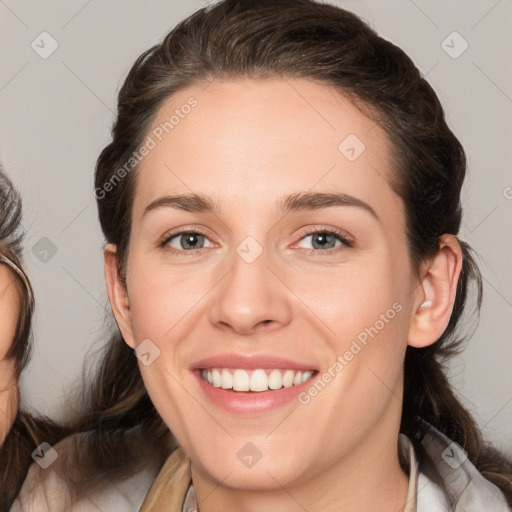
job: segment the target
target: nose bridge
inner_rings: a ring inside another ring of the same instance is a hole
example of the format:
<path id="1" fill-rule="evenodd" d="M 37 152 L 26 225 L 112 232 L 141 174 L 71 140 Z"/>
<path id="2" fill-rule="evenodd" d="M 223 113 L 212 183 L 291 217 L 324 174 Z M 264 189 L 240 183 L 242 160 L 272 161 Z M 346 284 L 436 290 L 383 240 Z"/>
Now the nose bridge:
<path id="1" fill-rule="evenodd" d="M 262 238 L 261 244 L 254 236 L 246 236 L 234 249 L 230 256 L 230 270 L 218 288 L 212 311 L 212 322 L 226 324 L 238 332 L 251 332 L 258 324 L 271 322 L 284 323 L 288 322 L 290 311 L 285 288 L 273 274 L 269 268 L 272 264 L 271 251 Z"/>

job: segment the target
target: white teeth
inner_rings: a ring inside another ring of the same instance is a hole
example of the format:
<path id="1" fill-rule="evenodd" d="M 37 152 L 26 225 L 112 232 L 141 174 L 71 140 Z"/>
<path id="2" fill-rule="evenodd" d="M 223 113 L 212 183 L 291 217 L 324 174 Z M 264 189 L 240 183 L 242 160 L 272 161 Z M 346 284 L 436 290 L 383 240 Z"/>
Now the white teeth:
<path id="1" fill-rule="evenodd" d="M 244 370 L 240 369 L 236 369 L 233 374 L 233 390 L 238 391 L 249 391 L 249 377 L 248 373 Z"/>
<path id="2" fill-rule="evenodd" d="M 269 380 L 266 374 L 263 370 L 258 369 L 253 372 L 250 378 L 250 391 L 266 391 L 269 386 Z"/>
<path id="3" fill-rule="evenodd" d="M 221 377 L 220 373 L 217 369 L 213 369 L 212 372 L 212 383 L 214 387 L 220 387 L 221 385 Z"/>
<path id="4" fill-rule="evenodd" d="M 290 387 L 293 385 L 293 381 L 295 372 L 292 370 L 286 370 L 283 377 L 283 386 L 286 387 Z"/>
<path id="5" fill-rule="evenodd" d="M 270 370 L 259 369 L 253 370 L 216 368 L 201 371 L 201 377 L 215 387 L 220 387 L 224 389 L 232 389 L 235 391 L 249 391 L 258 392 L 272 390 L 277 390 L 283 387 L 287 388 L 292 386 L 301 384 L 311 378 L 315 372 L 314 370 L 303 371 L 285 370 L 276 369 Z"/>
<path id="6" fill-rule="evenodd" d="M 280 389 L 282 386 L 282 376 L 280 371 L 276 369 L 270 373 L 268 380 L 268 387 L 271 389 Z"/>
<path id="7" fill-rule="evenodd" d="M 310 378 L 313 374 L 314 372 L 310 370 L 302 373 L 302 382 L 304 382 Z"/>
<path id="8" fill-rule="evenodd" d="M 232 373 L 228 370 L 227 369 L 223 369 L 222 371 L 221 386 L 224 389 L 232 389 L 233 385 L 233 377 Z"/>

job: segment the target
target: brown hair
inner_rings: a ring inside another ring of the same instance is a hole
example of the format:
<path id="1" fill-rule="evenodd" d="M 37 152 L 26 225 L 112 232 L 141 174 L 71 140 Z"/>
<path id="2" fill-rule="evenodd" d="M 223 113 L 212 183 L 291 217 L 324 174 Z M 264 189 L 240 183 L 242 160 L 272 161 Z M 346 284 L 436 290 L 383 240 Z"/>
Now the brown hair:
<path id="1" fill-rule="evenodd" d="M 19 314 L 14 341 L 7 354 L 8 359 L 14 358 L 16 362 L 16 368 L 18 375 L 29 359 L 31 347 L 30 341 L 30 327 L 34 304 L 32 287 L 21 265 L 21 258 L 23 235 L 20 229 L 22 214 L 22 209 L 20 197 L 5 174 L 0 169 L 0 263 L 8 266 L 14 279 L 20 302 Z"/>
<path id="2" fill-rule="evenodd" d="M 22 265 L 22 246 L 24 235 L 21 230 L 22 206 L 20 197 L 0 166 L 0 263 L 9 267 L 15 283 L 19 302 L 17 323 L 13 342 L 6 355 L 6 359 L 15 361 L 16 372 L 15 379 L 19 378 L 21 372 L 28 363 L 32 346 L 31 339 L 31 325 L 34 306 L 34 299 L 32 287 Z M 0 510 L 7 510 L 18 493 L 32 460 L 30 454 L 42 441 L 53 442 L 68 432 L 47 418 L 33 416 L 23 411 L 19 411 L 6 438 L 0 447 Z"/>
<path id="3" fill-rule="evenodd" d="M 390 184 L 406 205 L 407 234 L 412 265 L 415 270 L 438 251 L 442 234 L 458 234 L 461 222 L 460 193 L 466 170 L 466 160 L 463 148 L 446 123 L 443 109 L 435 93 L 407 55 L 399 48 L 382 38 L 357 16 L 338 7 L 309 0 L 261 0 L 257 2 L 225 0 L 199 10 L 181 22 L 158 44 L 147 50 L 136 60 L 119 92 L 117 118 L 112 129 L 112 142 L 103 149 L 96 164 L 95 183 L 99 218 L 106 241 L 117 246 L 122 276 L 129 242 L 131 211 L 136 183 L 136 166 L 120 180 L 119 170 L 141 146 L 157 113 L 167 99 L 184 88 L 216 79 L 300 77 L 310 79 L 334 88 L 351 100 L 384 128 L 393 144 L 395 171 Z M 419 349 L 408 347 L 405 360 L 405 384 L 401 431 L 412 439 L 423 432 L 425 420 L 462 446 L 483 476 L 497 485 L 512 503 L 512 468 L 510 462 L 484 442 L 477 424 L 453 392 L 443 367 L 446 360 L 458 352 L 463 338 L 458 331 L 471 282 L 476 283 L 476 305 L 479 311 L 482 295 L 482 280 L 468 244 L 461 242 L 464 260 L 452 314 L 446 331 L 432 346 Z M 133 352 L 117 332 L 108 345 L 98 374 L 87 396 L 86 413 L 73 425 L 76 431 L 87 432 L 87 443 L 81 447 L 84 462 L 82 469 L 87 478 L 106 473 L 113 476 L 140 468 L 139 453 L 131 455 L 132 446 L 145 447 L 152 454 L 165 445 L 167 455 L 175 443 L 146 393 Z"/>

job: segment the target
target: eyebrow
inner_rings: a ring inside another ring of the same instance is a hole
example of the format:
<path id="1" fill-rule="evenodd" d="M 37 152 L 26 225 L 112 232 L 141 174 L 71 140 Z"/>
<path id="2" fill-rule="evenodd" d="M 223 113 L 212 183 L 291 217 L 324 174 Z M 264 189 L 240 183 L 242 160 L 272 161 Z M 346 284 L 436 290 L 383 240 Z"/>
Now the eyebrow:
<path id="1" fill-rule="evenodd" d="M 278 209 L 284 214 L 294 211 L 316 210 L 333 207 L 357 207 L 371 214 L 376 220 L 380 221 L 380 219 L 375 211 L 370 205 L 358 198 L 349 194 L 341 193 L 303 192 L 299 192 L 283 197 L 277 204 Z M 220 213 L 220 205 L 206 195 L 192 193 L 160 197 L 149 204 L 144 210 L 142 217 L 146 216 L 150 212 L 157 209 L 165 207 L 189 212 Z"/>

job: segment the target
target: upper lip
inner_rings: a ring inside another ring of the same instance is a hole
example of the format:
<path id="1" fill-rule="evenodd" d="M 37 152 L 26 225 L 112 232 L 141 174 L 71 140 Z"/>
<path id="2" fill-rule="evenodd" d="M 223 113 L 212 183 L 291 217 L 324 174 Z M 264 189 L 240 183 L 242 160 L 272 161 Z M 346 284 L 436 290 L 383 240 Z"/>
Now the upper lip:
<path id="1" fill-rule="evenodd" d="M 313 365 L 271 355 L 263 354 L 250 355 L 244 354 L 227 353 L 202 359 L 190 365 L 192 370 L 200 369 L 215 368 L 250 369 L 272 369 L 276 368 L 283 369 L 292 369 L 298 371 L 317 370 Z"/>

